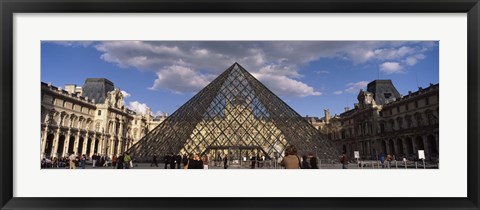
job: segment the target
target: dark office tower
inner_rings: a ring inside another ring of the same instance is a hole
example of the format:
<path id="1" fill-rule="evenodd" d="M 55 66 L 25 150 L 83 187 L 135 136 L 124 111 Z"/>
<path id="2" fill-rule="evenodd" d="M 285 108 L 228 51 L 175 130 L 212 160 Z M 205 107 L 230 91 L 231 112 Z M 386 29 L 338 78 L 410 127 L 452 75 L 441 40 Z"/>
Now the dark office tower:
<path id="1" fill-rule="evenodd" d="M 224 157 L 228 155 L 232 163 L 239 163 L 243 157 L 249 157 L 253 155 L 264 156 L 268 158 L 278 158 L 284 155 L 285 148 L 289 145 L 296 146 L 300 154 L 311 153 L 317 153 L 322 158 L 335 158 L 339 154 L 334 146 L 314 127 L 236 62 L 204 88 L 144 137 L 129 150 L 138 160 L 149 160 L 152 154 L 168 154 L 172 153 L 179 154 L 208 154 L 212 157 Z"/>
<path id="2" fill-rule="evenodd" d="M 107 93 L 114 90 L 114 84 L 110 81 L 108 79 L 102 78 L 87 78 L 82 88 L 83 90 L 83 95 L 84 97 L 88 97 L 90 99 L 94 99 L 96 103 L 104 103 L 107 96 Z"/>

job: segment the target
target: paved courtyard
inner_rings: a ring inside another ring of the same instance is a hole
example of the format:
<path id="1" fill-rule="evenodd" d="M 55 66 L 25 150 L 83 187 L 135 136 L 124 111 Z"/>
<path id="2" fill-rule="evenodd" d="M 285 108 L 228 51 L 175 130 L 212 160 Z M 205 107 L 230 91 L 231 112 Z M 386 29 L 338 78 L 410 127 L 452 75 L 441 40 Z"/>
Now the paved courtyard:
<path id="1" fill-rule="evenodd" d="M 414 161 L 407 162 L 407 166 L 405 166 L 404 162 L 397 161 L 399 162 L 392 161 L 389 166 L 386 162 L 383 168 L 379 162 L 375 161 L 362 161 L 362 168 L 359 164 L 353 163 L 348 164 L 348 169 L 404 169 L 424 169 L 423 162 L 419 162 L 415 163 Z M 153 166 L 149 163 L 134 163 L 134 167 L 131 169 L 157 169 L 164 170 L 164 163 L 159 163 L 157 167 Z M 342 165 L 339 163 L 319 163 L 320 169 L 341 169 Z M 244 162 L 241 164 L 230 164 L 228 169 L 250 169 L 250 162 Z M 255 167 L 255 169 L 283 169 L 280 165 L 275 166 L 274 162 L 265 162 L 263 167 Z M 85 169 L 96 170 L 102 170 L 113 169 L 113 166 L 103 167 L 98 167 L 93 168 L 91 162 L 87 162 Z M 223 163 L 212 163 L 209 165 L 209 169 L 223 169 Z M 425 166 L 426 169 L 438 169 L 438 165 L 426 163 Z M 55 168 L 43 168 L 46 169 L 66 169 L 63 167 L 58 168 L 54 167 Z M 82 169 L 81 167 L 77 167 L 77 169 Z M 184 165 L 181 165 L 182 170 Z"/>

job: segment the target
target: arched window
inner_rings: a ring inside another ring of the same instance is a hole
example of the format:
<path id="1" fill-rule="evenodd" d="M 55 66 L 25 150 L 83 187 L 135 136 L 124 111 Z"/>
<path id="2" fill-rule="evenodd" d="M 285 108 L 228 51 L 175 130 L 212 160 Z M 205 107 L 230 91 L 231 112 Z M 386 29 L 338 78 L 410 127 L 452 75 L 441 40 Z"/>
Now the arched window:
<path id="1" fill-rule="evenodd" d="M 417 123 L 417 126 L 421 126 L 424 125 L 423 118 L 421 114 L 422 113 L 415 113 L 415 119 Z"/>
<path id="2" fill-rule="evenodd" d="M 63 125 L 69 127 L 70 125 L 71 117 L 68 115 L 66 115 L 64 119 Z"/>
<path id="3" fill-rule="evenodd" d="M 431 110 L 427 110 L 426 112 L 425 110 L 425 115 L 427 118 L 427 123 L 430 125 L 434 125 L 438 123 L 438 122 L 437 118 L 436 118 Z"/>
<path id="4" fill-rule="evenodd" d="M 406 115 L 405 117 L 407 128 L 412 128 L 413 127 L 413 123 L 412 118 L 410 115 Z"/>
<path id="5" fill-rule="evenodd" d="M 398 116 L 397 121 L 398 127 L 399 129 L 403 129 L 403 118 L 399 117 Z"/>
<path id="6" fill-rule="evenodd" d="M 134 138 L 137 138 L 137 133 L 138 129 L 136 128 L 134 128 L 133 134 Z"/>
<path id="7" fill-rule="evenodd" d="M 390 119 L 389 122 L 389 127 L 391 131 L 394 131 L 395 129 L 395 121 L 392 119 Z"/>
<path id="8" fill-rule="evenodd" d="M 380 123 L 380 133 L 384 133 L 385 131 L 385 123 L 386 122 L 382 121 Z"/>

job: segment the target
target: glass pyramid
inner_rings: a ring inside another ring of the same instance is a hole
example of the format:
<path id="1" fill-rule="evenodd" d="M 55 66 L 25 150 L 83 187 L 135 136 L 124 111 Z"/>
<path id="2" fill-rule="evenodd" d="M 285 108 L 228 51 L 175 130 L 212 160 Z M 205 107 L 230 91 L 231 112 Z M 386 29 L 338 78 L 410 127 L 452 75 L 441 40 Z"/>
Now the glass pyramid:
<path id="1" fill-rule="evenodd" d="M 327 140 L 321 133 L 242 67 L 237 63 L 235 63 L 155 128 L 128 150 L 136 160 L 145 161 L 150 160 L 153 154 L 162 155 L 174 153 L 179 154 L 208 154 L 212 157 L 223 157 L 228 154 L 233 160 L 254 155 L 264 156 L 268 159 L 283 157 L 286 145 L 296 145 L 300 155 L 309 153 L 316 154 L 322 159 L 330 159 L 339 155 L 332 143 Z"/>

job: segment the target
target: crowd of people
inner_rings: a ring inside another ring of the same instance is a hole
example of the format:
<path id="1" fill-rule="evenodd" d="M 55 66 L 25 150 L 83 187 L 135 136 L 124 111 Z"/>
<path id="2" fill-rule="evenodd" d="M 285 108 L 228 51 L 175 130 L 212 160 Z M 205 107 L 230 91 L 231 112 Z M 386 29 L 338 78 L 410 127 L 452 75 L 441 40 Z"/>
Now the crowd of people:
<path id="1" fill-rule="evenodd" d="M 68 156 L 65 156 L 61 158 L 53 157 L 46 157 L 42 158 L 41 163 L 41 168 L 63 168 L 74 169 L 79 168 L 86 169 L 87 161 L 91 160 L 91 162 L 92 168 L 101 167 L 112 167 L 115 169 L 128 169 L 133 167 L 133 160 L 129 153 L 123 153 L 119 155 L 112 155 L 111 158 L 105 155 L 94 154 L 89 158 L 84 154 L 78 156 L 74 153 L 72 153 Z"/>
<path id="2" fill-rule="evenodd" d="M 164 156 L 163 160 L 164 164 L 164 169 L 208 169 L 209 163 L 209 159 L 207 155 L 202 156 L 202 157 L 198 154 L 194 154 L 189 157 L 186 156 L 188 155 L 183 155 L 183 156 L 179 154 L 175 155 L 176 154 L 172 153 Z M 150 167 L 154 166 L 158 167 L 158 158 L 157 154 L 154 154 L 152 160 Z"/>
<path id="3" fill-rule="evenodd" d="M 208 169 L 211 162 L 208 155 L 193 154 L 189 156 L 171 153 L 164 156 L 163 161 L 159 161 L 159 156 L 156 154 L 153 155 L 151 160 L 150 167 L 159 167 L 159 162 L 163 162 L 164 166 L 164 169 Z M 319 169 L 317 159 L 311 152 L 301 157 L 297 154 L 297 147 L 290 145 L 285 148 L 285 156 L 279 161 L 281 166 L 286 169 Z M 109 157 L 105 155 L 95 154 L 91 155 L 89 164 L 91 164 L 92 168 L 101 167 L 111 167 L 115 169 L 129 169 L 134 167 L 133 159 L 128 152 L 117 155 L 113 155 Z M 80 168 L 85 169 L 87 162 L 89 158 L 84 154 L 78 156 L 74 153 L 60 158 L 54 157 L 46 157 L 41 160 L 41 168 L 66 168 L 73 169 Z M 266 156 L 252 155 L 250 159 L 250 169 L 263 168 L 266 161 Z M 213 159 L 212 165 L 220 167 L 223 162 L 223 168 L 226 169 L 229 167 L 229 160 L 226 154 L 224 157 L 219 156 Z M 348 156 L 344 152 L 339 159 L 343 169 L 347 169 L 349 162 Z M 384 168 L 384 162 L 392 161 L 392 155 L 381 155 L 380 160 Z"/>

